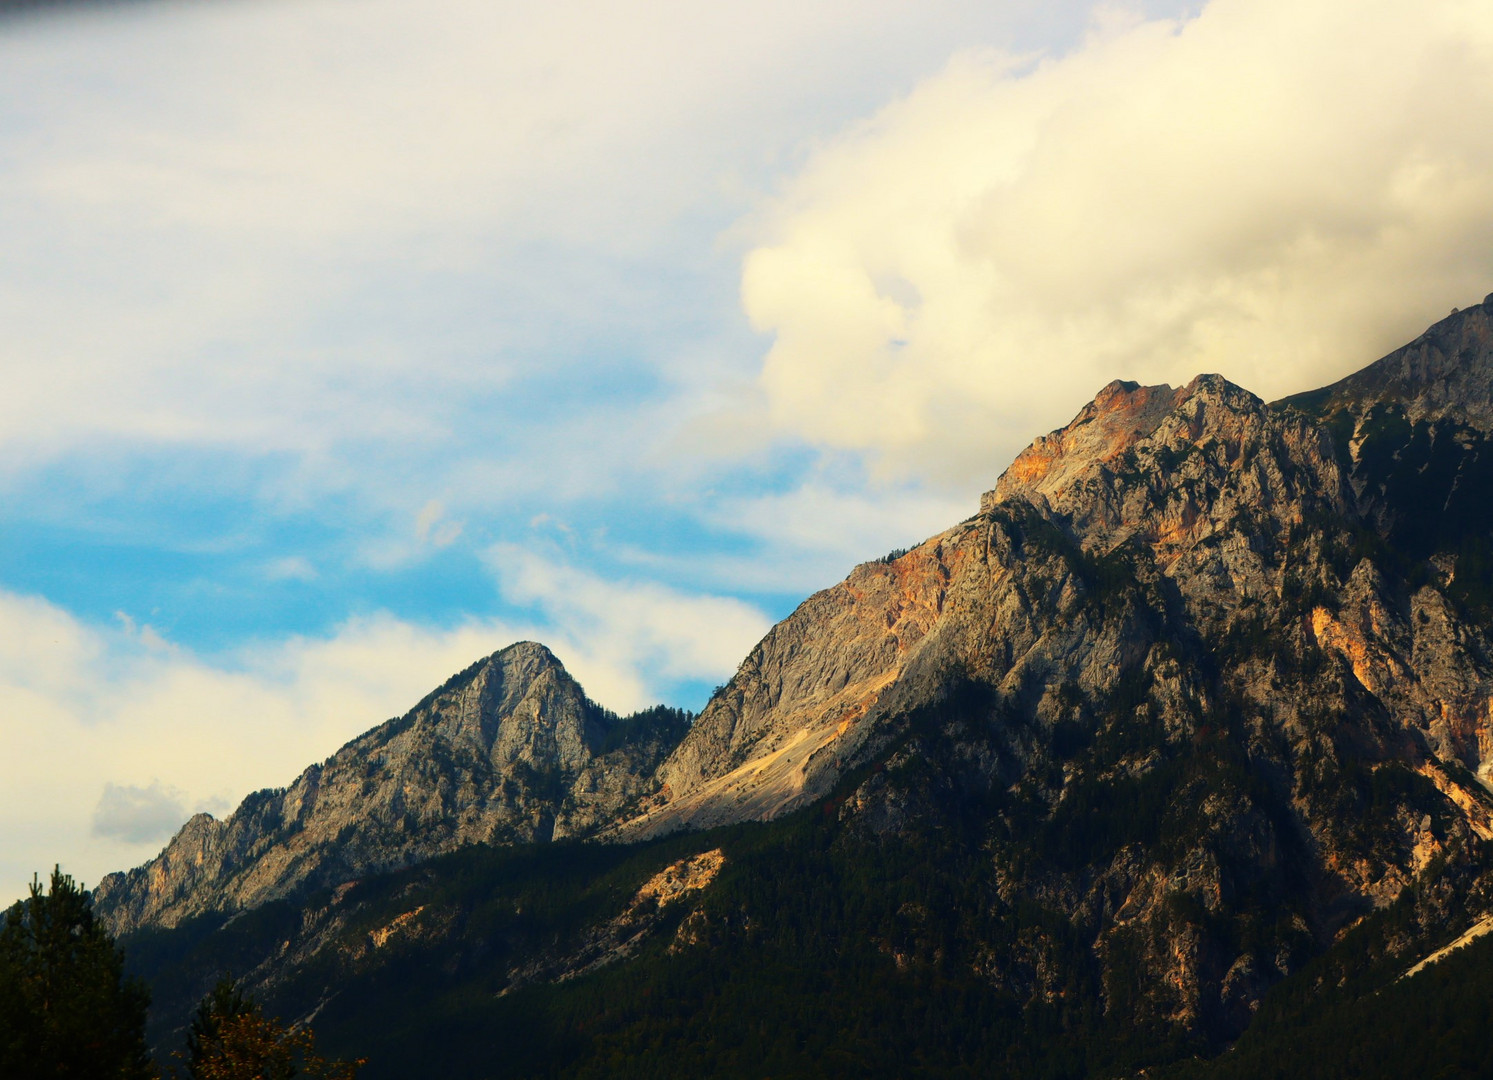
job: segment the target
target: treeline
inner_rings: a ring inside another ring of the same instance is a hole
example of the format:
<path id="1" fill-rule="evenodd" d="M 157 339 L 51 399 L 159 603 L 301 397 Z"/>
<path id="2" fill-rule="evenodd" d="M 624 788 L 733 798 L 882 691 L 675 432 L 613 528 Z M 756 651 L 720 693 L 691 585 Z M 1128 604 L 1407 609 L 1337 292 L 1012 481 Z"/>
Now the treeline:
<path id="1" fill-rule="evenodd" d="M 89 893 L 56 867 L 46 888 L 34 878 L 27 898 L 10 907 L 0 928 L 0 1076 L 8 1080 L 157 1080 L 162 1074 L 147 1045 L 146 1026 L 150 995 L 144 983 L 125 974 L 124 953 L 94 917 Z M 166 1075 L 183 1080 L 353 1080 L 362 1061 L 329 1061 L 316 1053 L 314 1034 L 307 1028 L 287 1029 L 226 978 L 200 1003 L 188 1030 L 185 1046 L 174 1054 Z"/>
<path id="2" fill-rule="evenodd" d="M 1001 903 L 988 878 L 981 834 L 955 827 L 871 838 L 848 837 L 835 814 L 817 806 L 776 821 L 677 836 L 630 849 L 609 845 L 545 845 L 522 849 L 469 848 L 394 875 L 362 882 L 338 904 L 350 921 L 312 962 L 275 983 L 275 1007 L 297 1016 L 326 1001 L 316 1020 L 330 1050 L 370 1054 L 369 1078 L 461 1077 L 484 1080 L 764 1077 L 949 1077 L 1070 1080 L 1182 1054 L 1134 1019 L 1105 1016 L 1098 967 L 1063 913 Z M 630 958 L 578 978 L 511 987 L 511 972 L 574 952 L 594 928 L 624 912 L 640 883 L 680 857 L 719 847 L 727 862 L 710 889 L 670 909 Z M 195 985 L 226 956 L 267 957 L 299 932 L 300 917 L 288 902 L 257 910 L 194 943 L 165 931 L 132 942 L 165 995 L 171 983 Z M 982 955 L 1006 957 L 1032 948 L 1063 978 L 1050 986 L 1050 1001 L 1029 1008 L 1027 992 L 1001 987 L 976 968 Z M 371 929 L 417 907 L 427 913 L 421 931 L 372 952 L 356 948 Z"/>

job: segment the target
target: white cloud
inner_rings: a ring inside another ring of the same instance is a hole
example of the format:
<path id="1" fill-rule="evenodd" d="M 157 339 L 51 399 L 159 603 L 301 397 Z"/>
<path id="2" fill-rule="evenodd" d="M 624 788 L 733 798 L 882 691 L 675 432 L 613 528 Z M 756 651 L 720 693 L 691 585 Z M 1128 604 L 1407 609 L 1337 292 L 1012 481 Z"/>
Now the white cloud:
<path id="1" fill-rule="evenodd" d="M 447 519 L 445 506 L 438 500 L 431 500 L 423 506 L 416 518 L 415 532 L 418 542 L 437 548 L 447 547 L 459 537 L 463 529 L 463 522 Z"/>
<path id="2" fill-rule="evenodd" d="M 548 644 L 594 699 L 623 713 L 659 701 L 674 681 L 725 679 L 769 625 L 760 612 L 736 600 L 687 595 L 653 583 L 610 583 L 533 553 L 506 547 L 491 554 L 506 595 L 537 612 L 531 620 L 472 619 L 449 628 L 422 628 L 385 615 L 349 621 L 327 637 L 299 637 L 247 646 L 215 661 L 196 656 L 123 616 L 117 629 L 91 627 L 44 600 L 0 592 L 0 760 L 11 764 L 0 793 L 0 900 L 56 861 L 91 885 L 107 871 L 139 864 L 196 808 L 220 812 L 254 789 L 286 785 L 307 765 L 325 758 L 345 741 L 409 707 L 456 670 L 519 639 Z"/>
<path id="3" fill-rule="evenodd" d="M 319 576 L 314 565 L 305 556 L 286 556 L 270 561 L 264 568 L 264 576 L 271 581 L 292 581 L 311 582 L 316 580 Z"/>
<path id="4" fill-rule="evenodd" d="M 170 838 L 188 816 L 178 790 L 162 785 L 158 780 L 145 787 L 106 783 L 92 818 L 92 836 L 122 841 L 129 844 L 158 843 Z"/>
<path id="5" fill-rule="evenodd" d="M 469 415 L 523 374 L 584 365 L 585 355 L 647 349 L 660 367 L 689 339 L 714 340 L 722 328 L 699 326 L 700 303 L 728 296 L 731 256 L 709 246 L 777 159 L 938 63 L 953 41 L 1072 21 L 1043 4 L 937 0 L 931 9 L 897 0 L 769 0 L 747 7 L 664 0 L 633 8 L 591 0 L 522 5 L 452 0 L 434 6 L 407 0 L 276 0 L 200 5 L 89 6 L 79 16 L 12 20 L 0 26 L 0 317 L 7 329 L 7 391 L 0 403 L 0 436 L 10 469 L 106 438 L 132 445 L 191 444 L 308 456 L 316 477 L 334 479 L 326 456 L 339 457 L 354 483 L 383 466 L 347 447 L 385 446 L 408 456 L 446 443 Z"/>
<path id="6" fill-rule="evenodd" d="M 657 583 L 607 580 L 516 545 L 502 544 L 489 549 L 488 558 L 507 600 L 537 608 L 553 637 L 546 639 L 595 699 L 623 713 L 658 701 L 656 686 L 671 681 L 725 679 L 771 626 L 769 620 L 755 607 L 734 598 L 685 593 Z"/>
<path id="7" fill-rule="evenodd" d="M 994 52 L 966 51 L 906 96 L 824 146 L 749 229 L 758 240 L 743 266 L 742 301 L 755 326 L 776 336 L 759 382 L 778 431 L 866 454 L 881 470 L 946 480 L 988 475 L 1031 437 L 1064 421 L 1100 386 L 1116 376 L 1178 383 L 1201 371 L 1217 370 L 1268 397 L 1307 388 L 1339 376 L 1408 339 L 1453 305 L 1479 301 L 1493 284 L 1493 7 L 1465 0 L 1215 0 L 1189 22 L 1099 19 L 1090 38 L 1066 56 L 1034 63 Z"/>
<path id="8" fill-rule="evenodd" d="M 976 512 L 977 488 L 951 495 L 915 489 L 870 486 L 863 490 L 816 480 L 782 493 L 726 496 L 712 499 L 699 513 L 706 523 L 724 533 L 752 540 L 750 552 L 702 545 L 695 550 L 663 554 L 644 548 L 622 546 L 614 553 L 628 564 L 688 586 L 802 596 L 840 581 L 856 564 L 881 556 L 891 549 L 912 546 Z"/>
<path id="9" fill-rule="evenodd" d="M 893 548 L 911 546 L 973 514 L 979 508 L 973 499 L 945 496 L 915 489 L 852 491 L 812 482 L 786 493 L 725 499 L 713 512 L 713 518 L 720 524 L 751 533 L 771 543 L 839 560 L 842 573 L 855 563 L 878 557 Z M 818 588 L 830 583 L 820 578 Z"/>

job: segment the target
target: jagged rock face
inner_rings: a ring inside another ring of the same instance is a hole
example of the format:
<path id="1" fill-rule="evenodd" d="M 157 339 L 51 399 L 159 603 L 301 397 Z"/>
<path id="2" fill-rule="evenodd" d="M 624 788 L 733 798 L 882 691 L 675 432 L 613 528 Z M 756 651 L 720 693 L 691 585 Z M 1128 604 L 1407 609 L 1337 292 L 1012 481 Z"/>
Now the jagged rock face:
<path id="1" fill-rule="evenodd" d="M 661 790 L 612 835 L 624 838 L 781 814 L 828 794 L 849 769 L 885 760 L 841 808 L 851 829 L 876 837 L 968 820 L 971 805 L 993 807 L 982 833 L 1001 901 L 1070 913 L 1099 967 L 1111 1007 L 1134 1010 L 1135 1020 L 1228 1039 L 1245 1025 L 1265 990 L 1365 911 L 1388 903 L 1430 866 L 1474 858 L 1477 840 L 1493 837 L 1493 800 L 1478 779 L 1493 776 L 1493 560 L 1488 554 L 1493 528 L 1493 335 L 1486 305 L 1441 322 L 1419 340 L 1331 389 L 1271 406 L 1215 375 L 1176 389 L 1113 382 L 1064 429 L 1036 441 L 1005 473 L 975 516 L 896 559 L 860 566 L 841 584 L 811 597 L 758 646 L 660 770 Z M 1043 999 L 1072 975 L 1035 941 L 991 947 L 990 978 Z"/>
<path id="2" fill-rule="evenodd" d="M 1053 666 L 1072 667 L 1078 684 L 1100 692 L 1112 683 L 1123 659 L 1144 654 L 1148 634 L 1137 626 L 1112 626 L 1095 633 L 1078 612 L 1086 590 L 1067 567 L 1069 552 L 1029 545 L 1020 524 L 1033 510 L 1085 549 L 1105 554 L 1135 540 L 1216 619 L 1237 591 L 1257 601 L 1278 584 L 1263 567 L 1261 530 L 1279 534 L 1312 514 L 1343 512 L 1346 493 L 1328 434 L 1304 420 L 1274 415 L 1257 398 L 1214 375 L 1180 389 L 1113 383 L 1065 429 L 1043 438 L 1016 459 L 977 516 L 889 561 L 860 565 L 845 582 L 810 598 L 760 643 L 659 772 L 663 785 L 641 816 L 622 827 L 622 836 L 650 835 L 678 828 L 774 816 L 825 794 L 846 766 L 886 740 L 885 717 L 935 697 L 952 670 L 1005 668 L 999 679 L 1018 684 Z"/>
<path id="3" fill-rule="evenodd" d="M 738 820 L 768 819 L 827 792 L 843 764 L 874 729 L 873 712 L 943 611 L 948 580 L 965 555 L 956 545 L 947 549 L 936 539 L 891 562 L 864 564 L 839 586 L 814 594 L 755 647 L 728 685 L 708 704 L 683 742 L 659 770 L 660 789 L 640 817 L 624 825 L 619 835 L 629 838 Z"/>
<path id="4" fill-rule="evenodd" d="M 1493 294 L 1483 304 L 1451 315 L 1430 327 L 1418 338 L 1371 365 L 1327 387 L 1289 398 L 1285 403 L 1321 416 L 1338 409 L 1347 407 L 1360 416 L 1379 404 L 1401 409 L 1412 423 L 1426 419 L 1459 421 L 1486 431 L 1493 428 Z"/>
<path id="5" fill-rule="evenodd" d="M 1493 801 L 1479 782 L 1493 772 L 1493 685 L 1487 600 L 1487 434 L 1472 425 L 1490 414 L 1488 309 L 1471 310 L 1326 396 L 1272 408 L 1214 376 L 1175 391 L 1113 383 L 1068 426 L 1023 453 L 981 506 L 992 554 L 1009 545 L 1022 555 L 997 561 L 1021 583 L 1018 603 L 987 624 L 977 594 L 962 602 L 952 585 L 942 621 L 925 635 L 925 650 L 942 641 L 967 689 L 958 701 L 922 695 L 926 720 L 884 772 L 861 784 L 842 812 L 871 834 L 954 816 L 974 790 L 1002 807 L 988 839 L 1003 898 L 1071 912 L 1101 965 L 1111 1007 L 1135 1009 L 1136 1023 L 1163 1023 L 1225 1039 L 1243 1028 L 1264 990 L 1365 910 L 1388 903 L 1437 862 L 1479 860 L 1477 840 L 1493 839 Z M 1034 997 L 1046 994 L 1039 961 L 1015 948 L 991 963 L 997 978 L 1025 980 Z M 1068 568 L 1039 554 L 1068 543 Z M 1023 652 L 1018 626 L 1046 629 Z M 1004 592 L 993 574 L 988 596 Z"/>
<path id="6" fill-rule="evenodd" d="M 682 733 L 681 727 L 634 725 L 636 731 L 592 704 L 547 648 L 527 641 L 506 648 L 452 679 L 404 716 L 381 725 L 343 747 L 325 763 L 308 767 L 289 788 L 253 794 L 224 822 L 201 813 L 191 820 L 156 859 L 135 870 L 106 877 L 96 891 L 96 910 L 116 934 L 145 925 L 171 926 L 194 914 L 250 908 L 306 885 L 336 885 L 371 872 L 401 867 L 472 842 L 544 841 L 591 830 L 644 790 L 652 771 Z"/>

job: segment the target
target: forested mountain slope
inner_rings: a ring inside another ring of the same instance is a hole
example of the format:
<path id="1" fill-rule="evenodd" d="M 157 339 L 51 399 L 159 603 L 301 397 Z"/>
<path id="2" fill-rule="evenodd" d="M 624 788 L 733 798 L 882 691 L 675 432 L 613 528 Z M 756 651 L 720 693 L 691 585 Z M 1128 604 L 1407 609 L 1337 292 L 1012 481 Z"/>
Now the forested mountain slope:
<path id="1" fill-rule="evenodd" d="M 1011 464 L 974 516 L 905 553 L 860 567 L 778 624 L 688 730 L 641 740 L 616 764 L 591 734 L 572 741 L 588 754 L 559 759 L 565 784 L 502 799 L 480 830 L 452 828 L 444 811 L 394 827 L 388 812 L 358 826 L 393 857 L 340 866 L 330 831 L 317 875 L 279 872 L 272 889 L 198 904 L 190 882 L 158 915 L 141 908 L 132 947 L 159 990 L 160 1024 L 227 965 L 292 1015 L 307 1015 L 391 1075 L 413 1075 L 445 1051 L 428 1075 L 1104 1075 L 1212 1055 L 1262 1016 L 1279 1018 L 1405 969 L 1491 911 L 1489 843 L 1493 836 L 1493 616 L 1490 612 L 1493 476 L 1486 447 L 1493 410 L 1493 308 L 1486 303 L 1443 320 L 1406 348 L 1327 389 L 1270 405 L 1216 375 L 1177 388 L 1111 383 L 1065 428 L 1037 440 Z M 444 852 L 469 839 L 498 843 L 590 835 L 607 843 L 465 849 L 384 878 L 367 875 L 425 854 L 385 839 L 430 830 Z M 287 850 L 289 832 L 266 832 L 270 851 Z"/>

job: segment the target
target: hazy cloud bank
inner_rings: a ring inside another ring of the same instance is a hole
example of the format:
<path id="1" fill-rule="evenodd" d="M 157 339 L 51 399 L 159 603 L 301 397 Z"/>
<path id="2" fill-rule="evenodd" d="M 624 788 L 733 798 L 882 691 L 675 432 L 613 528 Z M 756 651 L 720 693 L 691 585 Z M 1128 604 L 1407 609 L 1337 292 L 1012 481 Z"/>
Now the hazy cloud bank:
<path id="1" fill-rule="evenodd" d="M 92 836 L 134 844 L 164 842 L 179 828 L 188 815 L 179 790 L 163 785 L 158 780 L 143 786 L 106 782 L 92 816 Z"/>

